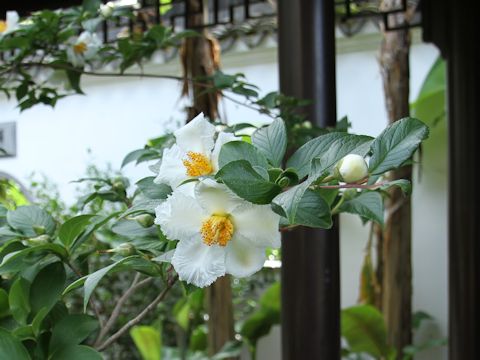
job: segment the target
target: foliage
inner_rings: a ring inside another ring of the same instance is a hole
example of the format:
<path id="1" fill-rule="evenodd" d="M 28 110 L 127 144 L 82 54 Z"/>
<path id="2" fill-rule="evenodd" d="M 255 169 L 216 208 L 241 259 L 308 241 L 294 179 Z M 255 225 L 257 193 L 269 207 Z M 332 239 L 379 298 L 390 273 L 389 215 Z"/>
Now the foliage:
<path id="1" fill-rule="evenodd" d="M 203 290 L 179 280 L 176 270 L 170 263 L 179 239 L 166 237 L 161 227 L 154 223 L 155 209 L 169 199 L 173 190 L 168 184 L 156 184 L 154 176 L 145 177 L 133 185 L 122 175 L 97 173 L 77 181 L 89 186 L 77 207 L 67 210 L 59 201 L 43 208 L 36 205 L 0 207 L 0 336 L 0 353 L 8 357 L 48 359 L 77 358 L 101 358 L 100 352 L 106 352 L 129 331 L 143 357 L 184 358 L 188 355 L 200 359 L 205 358 L 205 325 L 203 303 Z M 383 223 L 383 194 L 386 187 L 393 186 L 408 190 L 406 181 L 389 183 L 382 180 L 382 174 L 405 164 L 428 134 L 428 127 L 416 118 L 405 118 L 390 126 L 376 138 L 347 133 L 348 121 L 344 120 L 334 129 L 315 129 L 302 115 L 301 110 L 308 102 L 273 93 L 261 97 L 256 86 L 247 82 L 242 74 L 229 75 L 218 72 L 211 78 L 213 86 L 204 90 L 243 96 L 243 104 L 269 116 L 274 120 L 248 137 L 225 143 L 218 154 L 218 171 L 189 178 L 186 182 L 215 181 L 224 185 L 242 201 L 270 208 L 277 214 L 284 232 L 299 225 L 326 229 L 332 226 L 332 216 L 342 212 L 357 214 L 363 219 Z M 94 32 L 103 19 L 98 11 L 99 1 L 85 1 L 82 7 L 58 11 L 39 11 L 8 34 L 0 35 L 0 50 L 6 54 L 0 66 L 0 90 L 9 96 L 15 96 L 21 111 L 40 103 L 54 106 L 58 100 L 72 93 L 83 93 L 80 80 L 83 75 L 117 76 L 138 75 L 126 72 L 137 65 L 141 66 L 156 50 L 177 45 L 189 32 L 175 34 L 160 25 L 119 38 L 108 44 L 96 43 Z M 258 308 L 250 315 L 253 306 L 248 307 L 239 330 L 253 353 L 257 342 L 279 319 L 279 284 L 273 284 L 260 298 Z M 375 356 L 390 356 L 389 348 L 378 343 L 384 340 L 382 327 L 367 332 L 368 340 L 356 338 L 351 323 L 369 328 L 380 321 L 373 309 L 359 308 L 344 312 L 344 334 L 353 350 L 367 352 Z M 144 148 L 128 153 L 122 165 L 152 161 L 151 172 L 158 173 L 165 150 L 177 146 L 175 133 L 152 139 Z M 336 165 L 350 153 L 369 159 L 368 177 L 353 183 L 341 183 L 335 172 Z M 239 354 L 239 343 L 230 343 L 214 359 L 221 359 Z M 132 314 L 122 313 L 124 303 L 139 297 L 139 305 Z M 126 275 L 132 283 L 112 292 L 114 280 Z M 223 133 L 237 134 L 250 123 L 225 126 Z M 123 9 L 107 15 L 113 19 L 134 15 L 132 11 Z M 117 72 L 102 73 L 101 66 L 116 64 Z M 132 327 L 147 319 L 154 323 L 151 327 Z M 60 76 L 62 86 L 50 86 L 54 76 Z M 49 71 L 47 79 L 36 72 Z M 171 337 L 174 332 L 179 334 L 173 342 Z"/>

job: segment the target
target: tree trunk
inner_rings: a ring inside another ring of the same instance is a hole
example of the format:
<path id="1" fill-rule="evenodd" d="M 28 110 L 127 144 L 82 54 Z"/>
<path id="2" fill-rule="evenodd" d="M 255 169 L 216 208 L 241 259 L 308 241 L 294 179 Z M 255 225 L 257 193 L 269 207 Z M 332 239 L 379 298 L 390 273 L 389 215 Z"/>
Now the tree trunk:
<path id="1" fill-rule="evenodd" d="M 225 344 L 225 343 L 234 339 L 233 304 L 232 300 L 231 279 L 229 275 L 218 278 L 216 282 L 206 289 L 208 312 L 209 316 L 208 325 L 208 333 L 209 355 L 211 356 L 218 352 Z"/>
<path id="2" fill-rule="evenodd" d="M 412 289 L 411 236 L 411 206 L 410 199 L 403 196 L 399 189 L 395 189 L 390 192 L 390 198 L 386 201 L 387 218 L 382 237 L 378 240 L 383 242 L 379 245 L 382 253 L 378 255 L 382 288 L 381 297 L 381 306 L 387 326 L 388 342 L 397 349 L 398 358 L 402 358 L 402 349 L 412 341 L 411 325 L 412 303 L 411 305 Z M 410 35 L 408 30 L 387 31 L 383 30 L 383 36 L 380 54 L 380 62 L 387 110 L 390 123 L 409 115 L 409 59 Z M 396 171 L 392 171 L 388 180 L 402 178 L 411 180 L 412 171 L 410 165 Z M 383 0 L 381 4 L 382 10 L 396 9 L 401 6 L 401 0 Z M 397 15 L 391 18 L 393 25 L 399 25 L 403 20 L 403 15 Z"/>
<path id="3" fill-rule="evenodd" d="M 202 112 L 211 121 L 218 119 L 218 103 L 220 94 L 217 92 L 205 91 L 212 82 L 205 78 L 212 75 L 220 68 L 220 48 L 217 41 L 203 28 L 200 36 L 188 38 L 184 41 L 181 51 L 181 60 L 183 68 L 184 80 L 182 95 L 190 97 L 193 101 L 187 109 L 187 122 Z M 224 276 L 205 289 L 207 309 L 209 315 L 208 326 L 208 346 L 210 355 L 214 355 L 229 341 L 234 339 L 234 324 L 232 294 L 230 276 Z M 204 9 L 202 0 L 188 0 L 187 4 L 188 10 L 192 15 L 187 20 L 187 28 L 197 28 L 204 24 Z M 201 79 L 202 84 L 194 83 L 190 79 Z"/>

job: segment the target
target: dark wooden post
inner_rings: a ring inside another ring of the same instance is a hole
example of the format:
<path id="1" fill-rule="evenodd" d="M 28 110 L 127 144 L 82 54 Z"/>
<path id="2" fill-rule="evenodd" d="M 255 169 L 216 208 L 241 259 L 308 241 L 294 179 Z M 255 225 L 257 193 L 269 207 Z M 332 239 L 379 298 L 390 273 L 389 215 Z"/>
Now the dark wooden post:
<path id="1" fill-rule="evenodd" d="M 328 231 L 303 228 L 285 234 L 282 244 L 282 351 L 284 360 L 310 359 L 329 360 L 340 359 L 340 297 L 338 220 L 333 229 Z M 334 6 L 333 0 L 280 0 L 278 6 L 279 14 L 279 56 L 280 90 L 287 95 L 315 100 L 313 104 L 308 110 L 308 116 L 311 121 L 321 126 L 335 126 L 336 118 Z"/>
<path id="2" fill-rule="evenodd" d="M 434 42 L 440 49 L 447 61 L 448 83 L 449 161 L 449 330 L 449 360 L 471 360 L 478 359 L 478 341 L 480 334 L 480 224 L 479 218 L 480 194 L 478 187 L 478 173 L 480 146 L 479 138 L 480 132 L 480 43 L 478 39 L 478 12 L 473 10 L 476 3 L 472 0 L 462 1 L 439 1 L 429 0 L 423 5 L 422 14 L 424 18 L 424 40 Z"/>

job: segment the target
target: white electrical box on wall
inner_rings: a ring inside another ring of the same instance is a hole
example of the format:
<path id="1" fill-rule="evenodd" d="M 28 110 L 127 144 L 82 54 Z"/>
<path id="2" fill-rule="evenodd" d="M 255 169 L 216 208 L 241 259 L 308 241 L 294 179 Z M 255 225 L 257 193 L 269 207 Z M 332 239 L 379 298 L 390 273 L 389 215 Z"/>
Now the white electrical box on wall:
<path id="1" fill-rule="evenodd" d="M 16 122 L 6 122 L 4 123 L 0 123 L 0 157 L 8 157 L 16 155 Z"/>

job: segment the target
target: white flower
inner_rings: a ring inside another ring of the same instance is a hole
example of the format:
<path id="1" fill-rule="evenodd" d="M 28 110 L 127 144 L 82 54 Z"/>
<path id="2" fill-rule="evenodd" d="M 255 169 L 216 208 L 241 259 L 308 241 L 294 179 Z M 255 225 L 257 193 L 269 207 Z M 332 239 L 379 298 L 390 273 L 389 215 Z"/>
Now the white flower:
<path id="1" fill-rule="evenodd" d="M 231 192 L 225 185 L 217 183 L 210 179 L 206 179 L 196 184 L 194 194 L 189 194 L 179 190 L 184 187 L 174 191 L 166 201 L 156 208 L 156 224 L 160 225 L 167 238 L 179 241 L 171 262 L 178 274 L 180 279 L 200 287 L 208 286 L 218 278 L 227 273 L 237 277 L 247 277 L 260 270 L 265 262 L 265 251 L 267 247 L 279 248 L 280 244 L 280 234 L 278 230 L 280 217 L 272 211 L 269 205 L 255 205 L 241 199 Z"/>
<path id="2" fill-rule="evenodd" d="M 348 154 L 343 158 L 339 161 L 336 167 L 336 172 L 338 172 L 339 177 L 341 181 L 348 183 L 354 183 L 364 179 L 368 176 L 368 167 L 363 157 L 359 155 L 353 154 Z"/>
<path id="3" fill-rule="evenodd" d="M 83 67 L 86 61 L 93 59 L 96 55 L 101 47 L 102 43 L 98 36 L 94 33 L 83 31 L 78 38 L 74 38 L 71 42 L 67 49 L 67 55 L 69 62 L 76 67 Z"/>
<path id="4" fill-rule="evenodd" d="M 19 17 L 18 13 L 15 11 L 7 11 L 6 16 L 6 21 L 0 20 L 0 36 L 5 35 L 14 31 L 18 29 Z"/>
<path id="5" fill-rule="evenodd" d="M 99 14 L 105 18 L 106 18 L 110 17 L 113 13 L 115 6 L 113 2 L 110 1 L 105 4 L 101 4 L 99 8 Z"/>
<path id="6" fill-rule="evenodd" d="M 189 178 L 215 174 L 219 170 L 218 161 L 220 150 L 225 143 L 239 139 L 232 134 L 220 132 L 216 140 L 214 138 L 216 133 L 215 126 L 210 123 L 204 118 L 203 114 L 200 114 L 187 124 L 173 133 L 176 139 L 176 144 L 170 148 L 164 150 L 158 176 L 154 179 L 156 183 L 168 183 L 173 189 Z"/>

